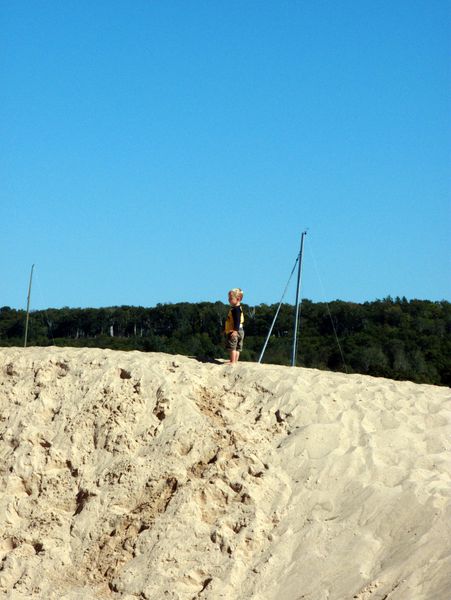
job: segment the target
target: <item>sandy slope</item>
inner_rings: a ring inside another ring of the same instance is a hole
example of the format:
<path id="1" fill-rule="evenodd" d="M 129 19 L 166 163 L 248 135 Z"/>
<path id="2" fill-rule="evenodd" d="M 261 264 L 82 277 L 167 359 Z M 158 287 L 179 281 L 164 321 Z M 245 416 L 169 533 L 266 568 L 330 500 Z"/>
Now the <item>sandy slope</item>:
<path id="1" fill-rule="evenodd" d="M 449 389 L 366 377 L 243 363 L 235 367 L 202 363 L 178 356 L 83 349 L 0 349 L 0 588 L 3 597 L 78 600 L 105 598 L 156 600 L 302 600 L 397 600 L 445 600 L 451 596 L 450 422 Z"/>

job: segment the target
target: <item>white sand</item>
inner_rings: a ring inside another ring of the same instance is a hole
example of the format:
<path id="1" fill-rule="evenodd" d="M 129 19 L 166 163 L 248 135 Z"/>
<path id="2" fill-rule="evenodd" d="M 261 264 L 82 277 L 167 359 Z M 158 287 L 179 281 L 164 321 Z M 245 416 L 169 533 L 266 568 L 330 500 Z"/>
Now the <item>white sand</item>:
<path id="1" fill-rule="evenodd" d="M 1 597 L 14 599 L 83 600 L 110 598 L 152 600 L 346 600 L 446 600 L 451 597 L 450 394 L 447 388 L 312 370 L 241 363 L 236 367 L 202 363 L 179 356 L 80 349 L 0 349 L 0 583 Z"/>

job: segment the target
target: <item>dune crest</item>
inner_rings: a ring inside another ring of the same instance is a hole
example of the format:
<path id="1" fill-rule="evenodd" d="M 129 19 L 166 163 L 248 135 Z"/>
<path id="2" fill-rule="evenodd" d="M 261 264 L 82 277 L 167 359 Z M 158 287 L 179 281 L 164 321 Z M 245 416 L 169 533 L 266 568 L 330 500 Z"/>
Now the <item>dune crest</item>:
<path id="1" fill-rule="evenodd" d="M 447 388 L 304 369 L 241 363 L 235 367 L 202 363 L 180 356 L 92 349 L 48 348 L 0 348 L 0 589 L 10 599 L 89 600 L 104 598 L 155 600 L 317 600 L 448 599 L 451 569 L 450 394 Z"/>

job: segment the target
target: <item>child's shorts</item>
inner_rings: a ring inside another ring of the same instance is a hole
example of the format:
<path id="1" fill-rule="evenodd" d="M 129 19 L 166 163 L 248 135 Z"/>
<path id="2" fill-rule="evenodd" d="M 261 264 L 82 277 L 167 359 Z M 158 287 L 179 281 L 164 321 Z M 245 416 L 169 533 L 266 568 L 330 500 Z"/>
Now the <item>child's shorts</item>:
<path id="1" fill-rule="evenodd" d="M 232 334 L 228 334 L 226 338 L 226 348 L 230 350 L 232 350 L 241 351 L 243 347 L 244 333 L 244 329 L 240 329 L 237 336 L 232 336 Z"/>

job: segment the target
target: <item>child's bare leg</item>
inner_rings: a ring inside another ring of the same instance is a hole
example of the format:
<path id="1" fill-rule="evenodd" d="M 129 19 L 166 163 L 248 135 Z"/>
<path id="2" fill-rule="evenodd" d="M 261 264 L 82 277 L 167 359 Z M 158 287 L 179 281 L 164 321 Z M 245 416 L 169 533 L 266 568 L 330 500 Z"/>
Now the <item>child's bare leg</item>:
<path id="1" fill-rule="evenodd" d="M 231 364 L 235 364 L 237 361 L 237 351 L 235 350 L 230 350 L 229 353 L 230 358 L 230 362 Z"/>

